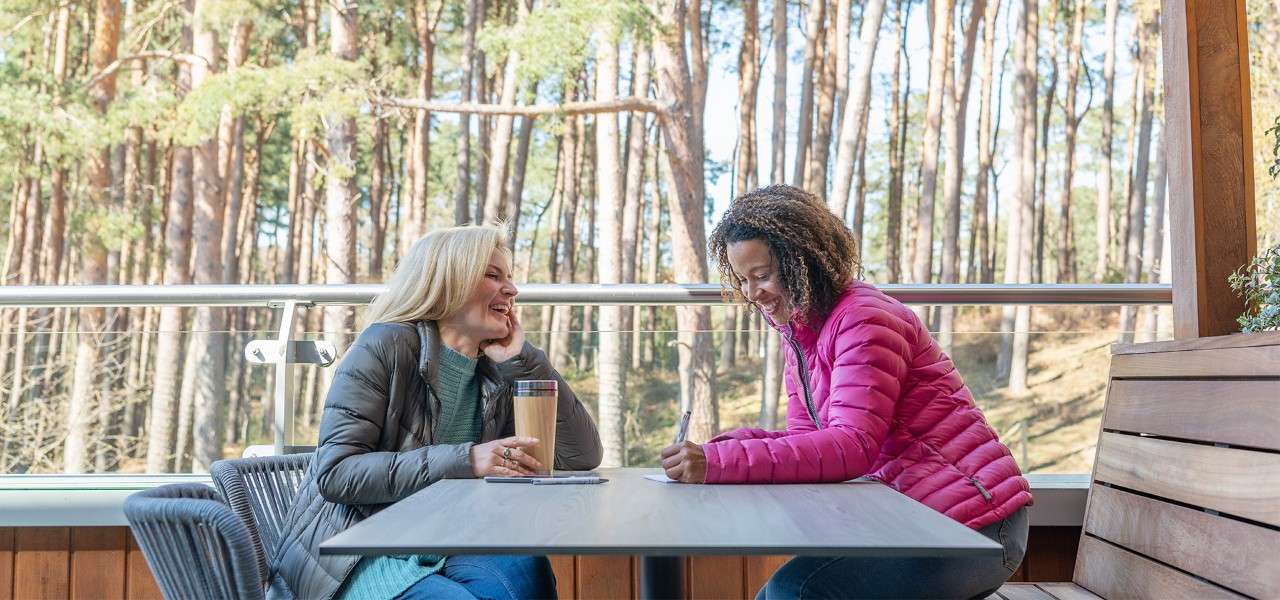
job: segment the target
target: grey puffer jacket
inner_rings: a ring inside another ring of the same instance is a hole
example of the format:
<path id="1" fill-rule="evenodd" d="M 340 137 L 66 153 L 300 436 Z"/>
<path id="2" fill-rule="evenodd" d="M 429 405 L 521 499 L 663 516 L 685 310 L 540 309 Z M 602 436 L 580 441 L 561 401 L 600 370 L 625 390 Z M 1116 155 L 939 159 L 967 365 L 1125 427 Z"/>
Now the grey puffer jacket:
<path id="1" fill-rule="evenodd" d="M 413 324 L 377 323 L 364 329 L 337 369 L 325 401 L 318 448 L 286 518 L 286 525 L 276 550 L 275 581 L 283 580 L 298 598 L 332 598 L 360 559 L 356 556 L 319 556 L 317 545 L 385 507 L 441 479 L 474 477 L 469 455 L 472 444 L 434 444 L 435 415 L 439 414 L 440 400 L 433 391 L 440 340 L 434 321 Z M 539 349 L 526 342 L 519 355 L 498 365 L 482 357 L 475 370 L 480 380 L 483 423 L 482 442 L 514 435 L 511 384 L 516 379 L 554 379 L 559 381 L 555 469 L 592 470 L 601 462 L 602 449 L 597 429 L 588 412 Z"/>

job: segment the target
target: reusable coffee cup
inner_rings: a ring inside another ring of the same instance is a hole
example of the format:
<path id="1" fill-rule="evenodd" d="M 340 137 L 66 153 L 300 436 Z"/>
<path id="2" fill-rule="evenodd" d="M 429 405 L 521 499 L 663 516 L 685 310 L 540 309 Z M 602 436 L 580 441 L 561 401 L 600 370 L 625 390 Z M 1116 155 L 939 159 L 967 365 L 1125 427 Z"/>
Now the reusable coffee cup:
<path id="1" fill-rule="evenodd" d="M 533 437 L 539 439 L 539 444 L 525 450 L 545 467 L 539 474 L 549 474 L 554 466 L 554 460 L 557 414 L 557 380 L 517 380 L 515 384 L 513 398 L 516 435 L 522 437 Z"/>

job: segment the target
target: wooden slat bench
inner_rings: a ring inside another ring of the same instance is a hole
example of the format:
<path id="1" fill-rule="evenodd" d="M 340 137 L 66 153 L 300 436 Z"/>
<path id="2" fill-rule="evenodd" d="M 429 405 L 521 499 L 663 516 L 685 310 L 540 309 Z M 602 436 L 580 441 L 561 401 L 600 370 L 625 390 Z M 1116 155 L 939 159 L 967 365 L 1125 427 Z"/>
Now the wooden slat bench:
<path id="1" fill-rule="evenodd" d="M 988 600 L 1069 600 L 1079 598 L 1280 598 L 1280 333 L 1114 346 L 1109 386 L 1083 530 L 1072 582 L 1007 584 Z"/>

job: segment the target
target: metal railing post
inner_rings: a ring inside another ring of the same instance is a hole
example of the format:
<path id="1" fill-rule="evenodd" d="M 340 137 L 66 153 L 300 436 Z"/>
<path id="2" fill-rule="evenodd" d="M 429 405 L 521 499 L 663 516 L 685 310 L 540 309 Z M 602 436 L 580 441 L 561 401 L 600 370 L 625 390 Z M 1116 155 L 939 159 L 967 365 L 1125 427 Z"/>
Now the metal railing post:
<path id="1" fill-rule="evenodd" d="M 281 318 L 277 341 L 279 348 L 275 363 L 275 378 L 273 394 L 273 444 L 276 455 L 284 455 L 286 446 L 293 446 L 295 383 L 297 368 L 290 366 L 295 363 L 296 351 L 290 342 L 296 312 L 299 302 L 294 300 L 287 300 L 281 306 Z"/>

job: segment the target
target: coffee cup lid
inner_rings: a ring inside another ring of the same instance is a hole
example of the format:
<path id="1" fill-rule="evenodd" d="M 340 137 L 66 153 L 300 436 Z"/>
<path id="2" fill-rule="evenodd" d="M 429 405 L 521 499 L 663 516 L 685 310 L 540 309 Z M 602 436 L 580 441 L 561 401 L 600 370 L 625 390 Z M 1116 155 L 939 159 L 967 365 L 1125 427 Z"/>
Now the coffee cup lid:
<path id="1" fill-rule="evenodd" d="M 515 383 L 515 392 L 518 394 L 526 394 L 538 392 L 557 392 L 557 380 L 517 380 Z"/>

